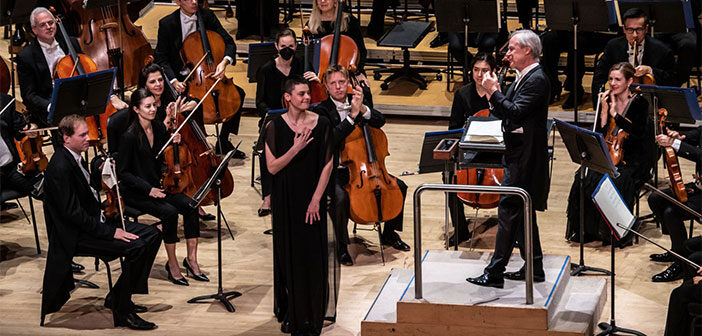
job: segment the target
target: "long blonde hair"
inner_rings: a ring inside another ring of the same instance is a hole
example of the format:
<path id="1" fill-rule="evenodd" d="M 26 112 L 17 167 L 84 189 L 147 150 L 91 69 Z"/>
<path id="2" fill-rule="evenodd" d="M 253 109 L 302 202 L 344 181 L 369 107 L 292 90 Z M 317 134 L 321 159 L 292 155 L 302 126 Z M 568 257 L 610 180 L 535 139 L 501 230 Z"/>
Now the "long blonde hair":
<path id="1" fill-rule="evenodd" d="M 312 5 L 312 11 L 311 15 L 309 19 L 309 25 L 310 31 L 314 34 L 319 34 L 321 29 L 321 18 L 322 14 L 317 4 L 317 0 L 313 0 Z M 340 31 L 343 32 L 347 31 L 350 18 L 348 13 L 343 13 L 342 16 Z M 338 7 L 335 0 L 332 0 L 334 3 L 334 15 L 336 18 Z M 336 23 L 332 20 L 332 27 Z M 326 33 L 332 33 L 331 31 Z"/>

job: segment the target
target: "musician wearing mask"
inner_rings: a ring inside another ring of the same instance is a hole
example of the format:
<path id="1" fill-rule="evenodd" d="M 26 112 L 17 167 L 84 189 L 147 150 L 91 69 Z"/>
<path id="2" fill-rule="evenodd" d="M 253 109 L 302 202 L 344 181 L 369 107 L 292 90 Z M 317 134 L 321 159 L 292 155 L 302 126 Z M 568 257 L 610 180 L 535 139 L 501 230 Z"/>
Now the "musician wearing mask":
<path id="1" fill-rule="evenodd" d="M 132 294 L 148 294 L 148 279 L 152 265 L 161 243 L 161 234 L 155 227 L 124 221 L 126 231 L 121 228 L 121 223 L 114 223 L 101 213 L 101 204 L 98 199 L 99 178 L 88 173 L 87 164 L 80 155 L 87 150 L 89 145 L 88 128 L 84 119 L 76 115 L 70 115 L 63 118 L 59 125 L 59 131 L 62 135 L 64 145 L 58 148 L 52 157 L 45 172 L 45 189 L 44 212 L 49 241 L 49 245 L 43 282 L 41 318 L 43 324 L 45 315 L 58 311 L 67 301 L 74 286 L 70 263 L 72 257 L 77 254 L 87 254 L 110 258 L 123 257 L 122 272 L 118 280 L 105 299 L 105 305 L 112 310 L 114 325 L 144 330 L 154 329 L 156 325 L 140 318 L 136 313 L 145 312 L 147 308 L 133 303 L 131 299 Z"/>
<path id="2" fill-rule="evenodd" d="M 338 254 L 340 262 L 346 265 L 352 265 L 353 261 L 348 252 L 347 247 L 349 243 L 348 224 L 350 207 L 348 194 L 344 188 L 349 182 L 349 169 L 340 164 L 340 154 L 343 150 L 346 137 L 354 130 L 356 124 L 364 119 L 370 127 L 380 128 L 386 123 L 382 113 L 363 103 L 365 97 L 359 85 L 355 86 L 353 95 L 346 95 L 350 82 L 348 71 L 343 66 L 333 65 L 328 68 L 324 75 L 326 80 L 325 84 L 329 98 L 314 108 L 315 112 L 329 119 L 332 125 L 334 160 L 334 171 L 328 191 L 331 199 L 330 212 L 334 224 L 337 242 Z M 382 234 L 381 243 L 402 251 L 407 251 L 411 248 L 402 240 L 396 231 L 402 231 L 403 221 L 403 210 L 398 216 L 386 221 Z M 407 187 L 402 180 L 396 179 L 403 196 L 403 205 Z"/>
<path id="3" fill-rule="evenodd" d="M 671 250 L 679 254 L 684 254 L 685 250 L 683 244 L 688 235 L 685 226 L 685 221 L 694 218 L 691 214 L 656 193 L 652 193 L 648 199 L 649 206 L 656 218 L 662 225 L 663 231 L 668 233 L 671 241 Z M 673 148 L 678 156 L 696 162 L 696 176 L 702 176 L 702 126 L 682 134 L 676 131 L 668 130 L 667 134 L 660 134 L 656 136 L 656 141 L 660 146 Z M 679 280 L 683 275 L 684 265 L 667 252 L 660 254 L 652 254 L 650 257 L 652 261 L 661 262 L 674 262 L 666 270 L 653 276 L 652 282 L 665 282 Z M 702 180 L 698 179 L 686 184 L 687 194 L 687 201 L 683 204 L 698 213 L 702 211 Z M 670 189 L 663 191 L 672 197 L 676 197 Z"/>
<path id="4" fill-rule="evenodd" d="M 673 69 L 675 62 L 672 51 L 663 43 L 648 35 L 648 17 L 641 9 L 631 8 L 622 15 L 624 36 L 612 39 L 607 44 L 602 55 L 596 65 L 592 82 L 593 106 L 597 106 L 598 93 L 608 80 L 609 69 L 614 65 L 620 62 L 628 62 L 634 66 L 636 78 L 646 75 L 653 75 L 657 85 L 676 85 L 676 76 Z M 634 49 L 635 43 L 638 48 Z"/>
<path id="5" fill-rule="evenodd" d="M 190 205 L 189 197 L 182 193 L 174 194 L 167 193 L 161 187 L 163 156 L 156 157 L 160 150 L 169 138 L 164 124 L 155 120 L 156 113 L 155 100 L 150 92 L 142 88 L 133 92 L 131 97 L 130 112 L 135 114 L 133 120 L 120 140 L 119 146 L 118 175 L 120 179 L 121 192 L 127 205 L 160 219 L 163 229 L 164 243 L 169 262 L 164 266 L 169 280 L 177 285 L 189 286 L 188 280 L 182 276 L 176 255 L 176 244 L 179 240 L 177 235 L 178 215 L 183 214 L 184 234 L 186 239 L 187 257 L 182 261 L 188 275 L 198 281 L 210 281 L 200 270 L 197 260 L 197 250 L 199 233 L 199 220 L 197 210 Z M 176 135 L 173 142 L 180 142 L 180 136 Z"/>
<path id="6" fill-rule="evenodd" d="M 534 281 L 539 282 L 545 281 L 545 274 L 543 268 L 543 260 L 536 215 L 536 211 L 545 211 L 549 188 L 547 137 L 547 118 L 549 98 L 549 81 L 539 63 L 542 46 L 538 35 L 529 30 L 521 30 L 511 33 L 506 56 L 512 68 L 517 70 L 517 78 L 504 95 L 500 90 L 496 74 L 484 75 L 482 83 L 487 92 L 488 100 L 493 107 L 492 113 L 502 120 L 502 129 L 504 134 L 505 150 L 503 161 L 504 175 L 501 185 L 524 188 L 532 197 L 532 205 L 531 222 L 532 226 Z M 515 195 L 502 195 L 498 205 L 498 229 L 494 254 L 483 275 L 465 280 L 476 285 L 503 288 L 505 278 L 512 280 L 525 280 L 525 267 L 516 272 L 504 272 L 516 242 L 519 248 L 522 259 L 526 260 L 524 232 L 524 205 L 520 197 Z"/>
<path id="7" fill-rule="evenodd" d="M 236 46 L 234 40 L 224 28 L 212 10 L 199 7 L 197 0 L 174 0 L 179 9 L 159 20 L 158 38 L 154 56 L 155 62 L 163 68 L 165 74 L 171 81 L 176 90 L 181 93 L 187 89 L 187 83 L 183 82 L 192 69 L 186 68 L 181 57 L 180 51 L 186 38 L 194 32 L 198 31 L 199 19 L 203 23 L 206 30 L 216 32 L 223 40 L 225 44 L 224 58 L 216 67 L 212 77 L 216 79 L 224 77 L 227 66 L 236 64 Z M 223 124 L 219 136 L 216 148 L 218 152 L 221 144 L 223 154 L 235 148 L 228 139 L 230 134 L 238 134 L 241 113 L 237 113 L 233 117 Z M 247 157 L 244 153 L 238 150 L 233 157 L 241 159 Z M 238 88 L 243 103 L 245 94 L 242 89 Z"/>
<path id="8" fill-rule="evenodd" d="M 595 130 L 606 138 L 613 133 L 625 132 L 629 135 L 621 142 L 611 137 L 610 156 L 614 157 L 614 152 L 621 156 L 621 160 L 617 165 L 619 176 L 611 179 L 629 208 L 633 209 L 638 191 L 650 177 L 650 171 L 656 160 L 653 133 L 648 117 L 648 101 L 640 95 L 633 92 L 630 88 L 635 76 L 635 69 L 629 62 L 621 62 L 613 66 L 609 72 L 609 81 L 610 89 L 601 94 L 600 105 L 601 109 Z M 583 239 L 585 243 L 598 240 L 606 244 L 610 243 L 611 231 L 589 196 L 593 193 L 603 175 L 589 169 L 583 183 L 585 197 L 584 204 L 584 235 Z M 568 200 L 566 239 L 579 243 L 580 211 L 580 170 L 577 170 Z M 630 244 L 632 235 L 628 235 L 626 239 L 616 241 L 619 246 Z"/>

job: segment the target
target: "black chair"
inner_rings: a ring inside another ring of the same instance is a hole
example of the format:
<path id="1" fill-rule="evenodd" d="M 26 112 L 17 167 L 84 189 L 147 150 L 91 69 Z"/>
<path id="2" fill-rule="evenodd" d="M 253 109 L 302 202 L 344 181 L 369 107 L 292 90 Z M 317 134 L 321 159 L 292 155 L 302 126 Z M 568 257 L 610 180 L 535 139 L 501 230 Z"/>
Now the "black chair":
<path id="1" fill-rule="evenodd" d="M 19 199 L 24 197 L 28 197 L 30 209 L 31 215 L 31 223 L 33 226 L 36 246 L 37 250 L 37 254 L 41 254 L 41 252 L 35 215 L 34 207 L 32 198 L 29 194 L 25 194 L 18 191 L 5 188 L 0 193 L 0 203 L 3 203 L 7 201 L 12 201 L 16 202 L 21 210 L 24 216 L 30 224 L 30 220 Z"/>

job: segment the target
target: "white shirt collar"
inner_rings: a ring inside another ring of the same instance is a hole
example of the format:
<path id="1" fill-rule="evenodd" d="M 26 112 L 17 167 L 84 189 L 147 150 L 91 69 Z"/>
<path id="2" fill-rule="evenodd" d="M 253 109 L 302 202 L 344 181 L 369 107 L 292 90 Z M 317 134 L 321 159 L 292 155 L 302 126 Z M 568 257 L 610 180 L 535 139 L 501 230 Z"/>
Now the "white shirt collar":
<path id="1" fill-rule="evenodd" d="M 50 49 L 48 50 L 53 50 L 58 47 L 60 46 L 55 38 L 51 44 L 49 44 L 45 43 L 39 40 L 36 41 L 38 41 L 41 48 L 45 50 Z"/>
<path id="2" fill-rule="evenodd" d="M 77 153 L 76 153 L 72 150 L 64 145 L 64 147 L 72 156 L 76 162 L 80 163 L 82 159 L 81 155 Z"/>
<path id="3" fill-rule="evenodd" d="M 180 15 L 180 18 L 181 22 L 190 21 L 196 21 L 197 19 L 197 14 L 193 14 L 189 16 L 186 14 L 181 10 L 179 11 Z"/>
<path id="4" fill-rule="evenodd" d="M 332 97 L 330 97 L 332 101 L 333 101 L 337 108 L 338 110 L 341 106 L 343 108 L 349 105 L 348 101 L 348 97 L 342 102 L 338 101 Z"/>
<path id="5" fill-rule="evenodd" d="M 517 81 L 518 81 L 539 65 L 539 63 L 538 61 L 528 66 L 521 71 L 517 70 L 516 69 L 517 77 Z"/>

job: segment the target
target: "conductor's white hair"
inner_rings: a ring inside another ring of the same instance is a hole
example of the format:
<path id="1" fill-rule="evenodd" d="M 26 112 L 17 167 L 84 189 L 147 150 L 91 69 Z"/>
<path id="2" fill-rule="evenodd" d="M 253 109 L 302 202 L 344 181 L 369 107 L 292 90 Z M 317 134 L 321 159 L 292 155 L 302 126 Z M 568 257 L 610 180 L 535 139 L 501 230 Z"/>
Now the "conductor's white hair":
<path id="1" fill-rule="evenodd" d="M 35 27 L 36 25 L 36 21 L 35 16 L 40 13 L 45 12 L 52 16 L 51 17 L 55 19 L 53 15 L 47 8 L 43 7 L 37 7 L 31 12 L 30 17 L 30 23 L 32 27 Z"/>
<path id="2" fill-rule="evenodd" d="M 538 35 L 531 30 L 523 29 L 521 30 L 517 30 L 511 33 L 510 40 L 513 38 L 516 38 L 516 42 L 522 47 L 529 47 L 533 58 L 538 60 L 541 54 L 542 48 L 542 44 L 540 39 Z"/>

